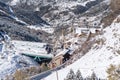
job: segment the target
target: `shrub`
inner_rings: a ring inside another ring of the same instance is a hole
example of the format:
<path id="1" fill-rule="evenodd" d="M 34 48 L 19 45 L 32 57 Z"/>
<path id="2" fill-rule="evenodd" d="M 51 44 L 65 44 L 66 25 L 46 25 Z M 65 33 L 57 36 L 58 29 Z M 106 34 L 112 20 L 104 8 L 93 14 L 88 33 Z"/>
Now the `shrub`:
<path id="1" fill-rule="evenodd" d="M 111 65 L 110 66 L 107 70 L 108 75 L 107 79 L 108 77 L 108 80 L 119 80 L 120 78 L 120 64 L 119 66 Z"/>
<path id="2" fill-rule="evenodd" d="M 28 68 L 17 70 L 16 71 L 13 75 L 14 79 L 15 80 L 23 80 L 29 77 L 39 73 L 41 72 L 41 68 L 37 67 L 31 67 L 29 68 Z"/>

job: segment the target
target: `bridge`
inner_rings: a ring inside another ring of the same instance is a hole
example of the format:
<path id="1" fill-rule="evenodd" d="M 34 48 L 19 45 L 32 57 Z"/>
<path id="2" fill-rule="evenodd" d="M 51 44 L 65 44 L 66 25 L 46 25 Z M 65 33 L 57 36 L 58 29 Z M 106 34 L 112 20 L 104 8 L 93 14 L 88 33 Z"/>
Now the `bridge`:
<path id="1" fill-rule="evenodd" d="M 52 59 L 53 55 L 51 54 L 38 53 L 34 53 L 26 52 L 27 53 L 24 52 L 20 54 L 28 56 L 31 57 L 33 57 L 35 61 L 39 61 L 38 62 L 50 60 Z"/>

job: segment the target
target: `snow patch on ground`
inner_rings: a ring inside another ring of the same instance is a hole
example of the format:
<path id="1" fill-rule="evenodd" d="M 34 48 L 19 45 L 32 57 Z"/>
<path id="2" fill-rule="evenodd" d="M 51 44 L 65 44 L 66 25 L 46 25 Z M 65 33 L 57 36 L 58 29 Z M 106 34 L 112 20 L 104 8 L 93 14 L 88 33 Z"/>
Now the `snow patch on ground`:
<path id="1" fill-rule="evenodd" d="M 21 41 L 13 40 L 12 42 L 11 40 L 12 48 L 8 48 L 6 47 L 3 53 L 0 53 L 0 80 L 5 78 L 5 76 L 13 74 L 17 69 L 19 69 L 35 66 L 39 66 L 34 60 L 26 56 L 20 54 L 21 51 L 25 52 L 23 51 L 25 51 L 29 53 L 29 52 L 38 53 L 42 52 L 46 53 L 45 48 L 44 50 L 44 45 L 46 45 L 46 43 L 31 42 L 27 41 Z"/>
<path id="2" fill-rule="evenodd" d="M 20 0 L 12 0 L 10 5 L 16 5 L 19 1 Z"/>
<path id="3" fill-rule="evenodd" d="M 0 80 L 5 78 L 5 76 L 13 74 L 17 69 L 28 67 L 33 66 L 37 66 L 37 63 L 32 60 L 31 58 L 17 54 L 12 53 L 8 53 L 6 54 L 5 52 L 4 54 L 0 54 L 0 61 L 1 61 L 0 66 Z M 4 58 L 2 57 L 1 56 L 4 55 Z"/>
<path id="4" fill-rule="evenodd" d="M 66 2 L 66 1 L 56 4 L 62 7 L 60 8 L 72 8 L 72 7 L 77 5 L 86 6 L 87 3 L 91 1 L 96 1 L 94 0 L 89 0 L 85 1 L 72 1 Z"/>
<path id="5" fill-rule="evenodd" d="M 48 33 L 53 33 L 54 32 L 54 28 L 50 27 L 51 26 L 47 26 L 41 27 L 43 26 L 36 26 L 30 25 L 32 26 L 27 26 L 28 28 L 38 30 L 42 30 Z"/>

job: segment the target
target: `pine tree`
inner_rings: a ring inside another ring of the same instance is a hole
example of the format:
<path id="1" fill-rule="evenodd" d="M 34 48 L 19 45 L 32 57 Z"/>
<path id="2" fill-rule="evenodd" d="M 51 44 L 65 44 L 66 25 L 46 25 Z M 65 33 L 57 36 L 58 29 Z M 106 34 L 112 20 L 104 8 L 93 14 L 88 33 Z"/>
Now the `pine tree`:
<path id="1" fill-rule="evenodd" d="M 108 69 L 107 68 L 108 78 L 107 76 L 108 80 L 119 80 L 120 78 L 120 72 L 119 68 L 120 70 L 120 65 L 116 66 L 117 65 L 112 65 L 112 63 Z"/>
<path id="2" fill-rule="evenodd" d="M 83 78 L 79 69 L 76 74 L 76 80 L 83 80 Z"/>
<path id="3" fill-rule="evenodd" d="M 82 77 L 80 70 L 79 69 L 76 73 L 76 75 L 75 75 L 73 70 L 71 69 L 69 73 L 68 73 L 66 78 L 63 80 L 105 80 L 103 79 L 98 78 L 94 72 L 91 74 L 92 75 L 85 78 Z"/>
<path id="4" fill-rule="evenodd" d="M 91 77 L 89 76 L 84 79 L 85 80 L 91 80 Z"/>
<path id="5" fill-rule="evenodd" d="M 93 72 L 91 76 L 91 80 L 98 80 L 98 79 L 95 73 Z"/>
<path id="6" fill-rule="evenodd" d="M 76 80 L 76 76 L 73 70 L 71 69 L 67 76 L 68 77 L 64 80 Z"/>

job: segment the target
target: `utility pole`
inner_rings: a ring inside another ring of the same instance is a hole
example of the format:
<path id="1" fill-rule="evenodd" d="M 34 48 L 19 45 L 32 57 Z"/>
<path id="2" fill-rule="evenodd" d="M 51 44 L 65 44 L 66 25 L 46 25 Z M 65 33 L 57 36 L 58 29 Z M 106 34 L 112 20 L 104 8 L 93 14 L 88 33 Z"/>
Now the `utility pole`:
<path id="1" fill-rule="evenodd" d="M 72 24 L 73 36 L 74 36 L 75 31 L 74 28 L 74 24 L 73 26 L 74 22 L 74 18 L 73 17 Z"/>
<path id="2" fill-rule="evenodd" d="M 56 74 L 57 80 L 59 80 L 58 75 L 58 73 L 56 69 Z"/>
<path id="3" fill-rule="evenodd" d="M 62 41 L 64 44 L 64 29 L 62 27 Z"/>

